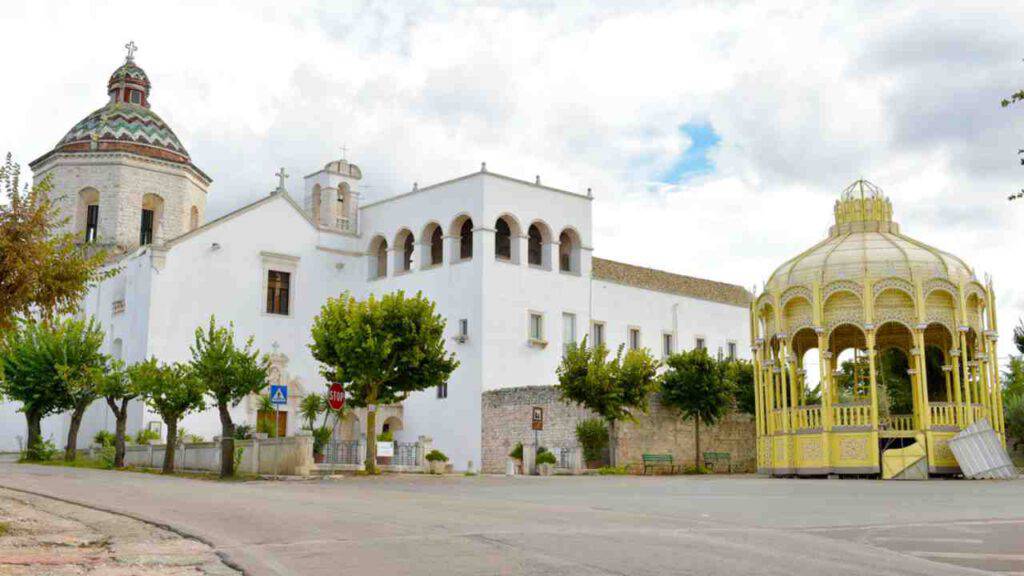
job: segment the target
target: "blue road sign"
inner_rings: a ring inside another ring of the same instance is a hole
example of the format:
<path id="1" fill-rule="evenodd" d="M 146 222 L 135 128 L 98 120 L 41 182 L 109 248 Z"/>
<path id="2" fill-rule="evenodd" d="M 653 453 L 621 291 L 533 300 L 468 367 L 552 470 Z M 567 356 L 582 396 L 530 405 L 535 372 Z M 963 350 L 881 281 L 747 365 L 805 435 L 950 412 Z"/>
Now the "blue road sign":
<path id="1" fill-rule="evenodd" d="M 270 398 L 272 404 L 279 405 L 287 404 L 288 391 L 287 393 L 287 386 L 281 385 L 272 385 L 270 388 Z"/>

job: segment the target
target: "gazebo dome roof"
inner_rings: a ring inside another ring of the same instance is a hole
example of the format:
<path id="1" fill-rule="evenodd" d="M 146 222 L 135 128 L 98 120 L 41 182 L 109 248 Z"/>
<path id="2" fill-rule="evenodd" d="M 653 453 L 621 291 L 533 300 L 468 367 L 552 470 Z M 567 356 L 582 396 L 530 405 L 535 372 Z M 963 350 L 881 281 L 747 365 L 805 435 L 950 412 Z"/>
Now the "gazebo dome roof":
<path id="1" fill-rule="evenodd" d="M 835 203 L 835 224 L 830 228 L 828 237 L 814 246 L 787 261 L 770 276 L 766 289 L 781 293 L 791 286 L 810 286 L 815 279 L 823 285 L 838 280 L 857 280 L 867 274 L 876 279 L 895 277 L 911 281 L 915 276 L 926 279 L 939 278 L 948 280 L 955 285 L 975 280 L 973 270 L 960 258 L 916 240 L 900 233 L 898 225 L 892 221 L 892 208 L 890 202 L 877 187 L 864 180 L 858 180 L 845 189 L 840 200 Z"/>

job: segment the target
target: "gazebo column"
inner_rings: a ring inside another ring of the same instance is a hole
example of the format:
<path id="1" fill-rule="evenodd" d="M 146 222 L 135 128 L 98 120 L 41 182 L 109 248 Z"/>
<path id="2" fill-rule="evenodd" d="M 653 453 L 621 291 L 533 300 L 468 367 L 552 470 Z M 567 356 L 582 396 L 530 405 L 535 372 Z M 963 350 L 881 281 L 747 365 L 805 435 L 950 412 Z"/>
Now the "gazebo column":
<path id="1" fill-rule="evenodd" d="M 755 426 L 756 434 L 759 439 L 764 435 L 763 423 L 764 419 L 762 398 L 761 381 L 761 362 L 759 346 L 756 342 L 752 347 L 752 355 L 754 359 L 754 368 L 753 372 L 754 378 L 755 404 Z M 759 457 L 761 452 L 758 452 Z"/>
<path id="2" fill-rule="evenodd" d="M 819 365 L 821 373 L 820 380 L 821 393 L 822 425 L 824 432 L 831 432 L 833 419 L 832 406 L 832 392 L 833 386 L 830 366 L 832 353 L 826 349 L 826 337 L 819 333 Z"/>
<path id="3" fill-rule="evenodd" d="M 921 404 L 921 413 L 920 423 L 922 431 L 930 429 L 930 422 L 931 418 L 927 385 L 927 371 L 925 355 L 924 336 L 924 329 L 923 325 L 919 325 L 917 329 L 913 331 L 914 343 L 914 355 L 918 373 L 919 395 L 919 400 Z"/>
<path id="4" fill-rule="evenodd" d="M 871 423 L 872 429 L 876 431 L 879 429 L 879 417 L 875 359 L 875 333 L 873 328 L 869 328 L 866 333 L 867 352 L 869 367 L 869 377 L 870 389 Z"/>
<path id="5" fill-rule="evenodd" d="M 966 417 L 963 396 L 961 392 L 960 371 L 960 350 L 955 347 L 949 350 L 949 354 L 951 361 L 951 368 L 950 372 L 952 379 L 952 385 L 954 396 L 956 419 L 956 423 L 961 429 L 966 428 Z"/>
<path id="6" fill-rule="evenodd" d="M 951 367 L 947 359 L 941 367 L 944 376 L 945 390 L 945 401 L 952 405 L 953 403 L 953 399 L 951 381 Z"/>
<path id="7" fill-rule="evenodd" d="M 993 330 L 988 330 L 985 335 L 988 348 L 989 365 L 991 366 L 992 402 L 994 407 L 993 420 L 993 426 L 999 433 L 1003 435 L 1003 441 L 1005 445 L 1005 426 L 1002 401 L 1002 394 L 996 349 L 997 333 Z"/>
<path id="8" fill-rule="evenodd" d="M 965 408 L 965 419 L 968 426 L 974 422 L 974 417 L 972 403 L 969 363 L 967 356 L 966 338 L 967 326 L 959 326 L 960 351 L 962 352 L 961 364 L 963 380 L 963 384 Z"/>

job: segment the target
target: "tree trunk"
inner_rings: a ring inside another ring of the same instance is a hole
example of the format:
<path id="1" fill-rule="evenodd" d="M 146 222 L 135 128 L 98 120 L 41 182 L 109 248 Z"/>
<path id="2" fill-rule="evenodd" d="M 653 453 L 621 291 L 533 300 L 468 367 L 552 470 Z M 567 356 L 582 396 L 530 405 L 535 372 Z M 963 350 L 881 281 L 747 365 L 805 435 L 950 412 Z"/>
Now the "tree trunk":
<path id="1" fill-rule="evenodd" d="M 375 432 L 376 414 L 376 410 L 369 410 L 368 406 L 367 417 L 367 422 L 366 435 L 367 439 L 366 450 L 366 463 L 365 461 L 366 472 L 370 474 L 377 474 L 376 459 L 376 436 Z"/>
<path id="2" fill-rule="evenodd" d="M 700 417 L 698 414 L 695 418 L 695 447 L 696 473 L 700 473 L 702 462 L 702 457 L 700 443 Z"/>
<path id="3" fill-rule="evenodd" d="M 108 404 L 115 416 L 115 440 L 114 445 L 115 449 L 114 464 L 114 468 L 123 468 L 126 450 L 126 433 L 127 409 L 130 399 L 126 398 L 122 400 L 120 407 L 114 397 L 107 397 L 106 400 Z"/>
<path id="4" fill-rule="evenodd" d="M 608 420 L 609 444 L 609 465 L 613 467 L 617 466 L 617 432 L 616 421 L 612 420 Z"/>
<path id="5" fill-rule="evenodd" d="M 41 434 L 41 416 L 38 411 L 32 410 L 25 411 L 27 423 L 27 436 L 25 449 L 26 459 L 33 460 L 37 460 L 38 456 L 37 449 L 42 441 Z"/>
<path id="6" fill-rule="evenodd" d="M 64 460 L 68 462 L 74 461 L 77 448 L 77 440 L 80 427 L 85 411 L 88 406 L 88 402 L 81 402 L 74 407 L 71 417 L 65 450 Z"/>
<path id="7" fill-rule="evenodd" d="M 234 475 L 234 458 L 235 444 L 234 439 L 235 427 L 233 423 L 226 403 L 218 403 L 218 408 L 220 419 L 222 425 L 221 444 L 221 468 L 220 477 L 225 478 L 230 477 Z"/>
<path id="8" fill-rule="evenodd" d="M 165 421 L 167 428 L 167 438 L 164 461 L 162 471 L 163 474 L 172 474 L 174 471 L 175 450 L 177 441 L 177 427 L 178 423 L 177 418 L 172 418 Z"/>

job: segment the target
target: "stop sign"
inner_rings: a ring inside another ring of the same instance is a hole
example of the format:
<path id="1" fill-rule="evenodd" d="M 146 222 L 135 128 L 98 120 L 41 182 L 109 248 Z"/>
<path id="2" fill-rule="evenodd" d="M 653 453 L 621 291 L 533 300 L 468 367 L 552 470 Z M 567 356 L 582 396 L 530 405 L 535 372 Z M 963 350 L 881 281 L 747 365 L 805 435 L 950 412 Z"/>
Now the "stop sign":
<path id="1" fill-rule="evenodd" d="M 336 382 L 331 384 L 329 390 L 328 399 L 329 405 L 331 409 L 337 411 L 343 408 L 345 401 L 345 397 L 343 385 Z"/>

